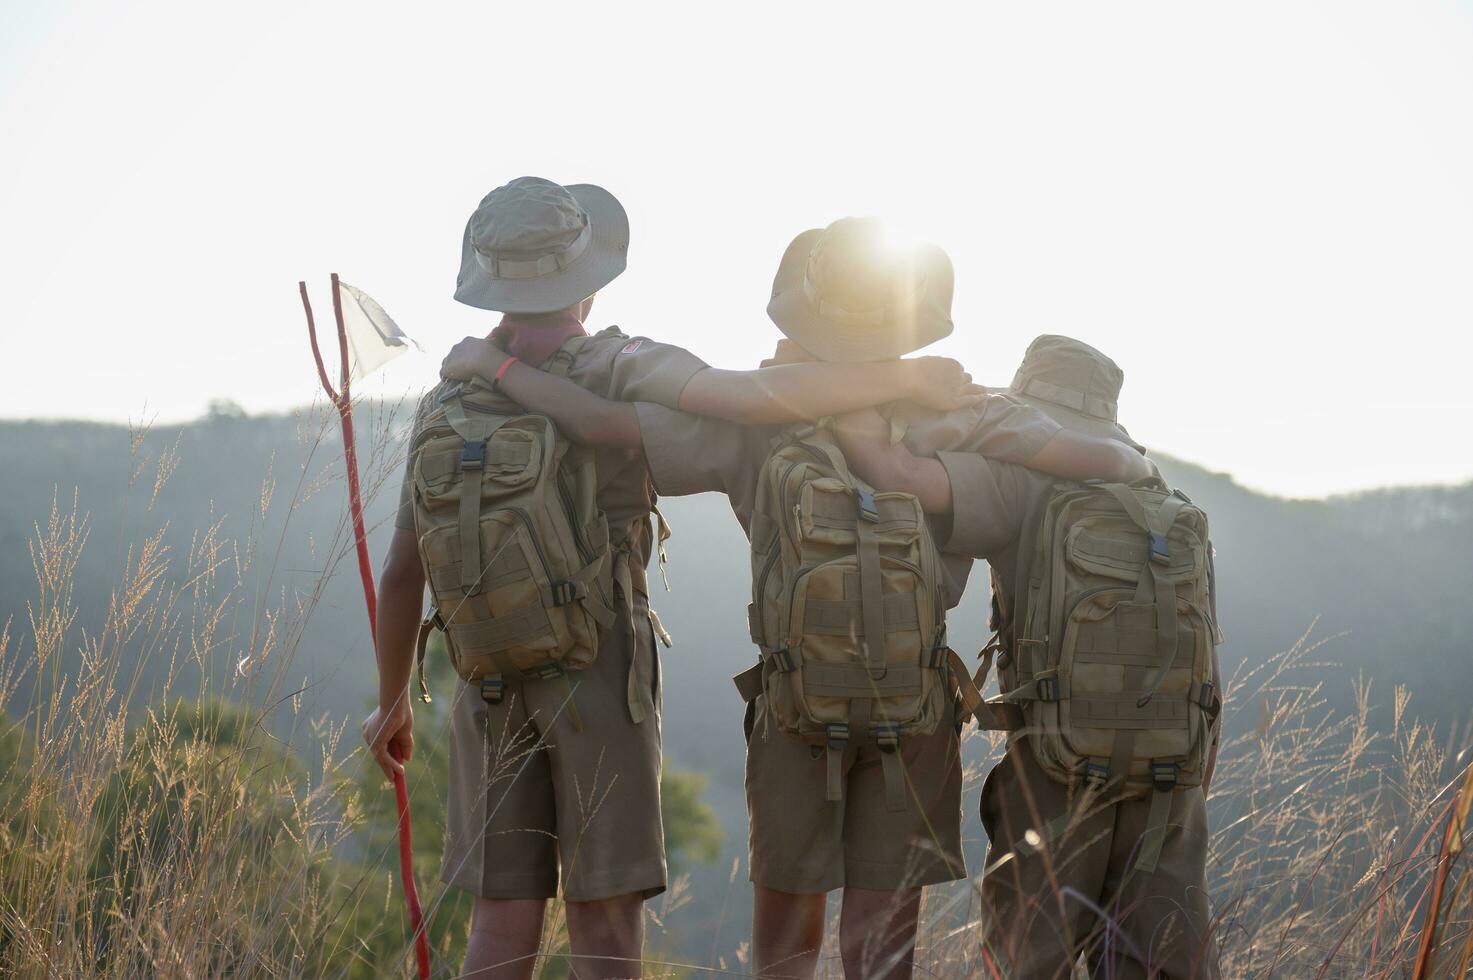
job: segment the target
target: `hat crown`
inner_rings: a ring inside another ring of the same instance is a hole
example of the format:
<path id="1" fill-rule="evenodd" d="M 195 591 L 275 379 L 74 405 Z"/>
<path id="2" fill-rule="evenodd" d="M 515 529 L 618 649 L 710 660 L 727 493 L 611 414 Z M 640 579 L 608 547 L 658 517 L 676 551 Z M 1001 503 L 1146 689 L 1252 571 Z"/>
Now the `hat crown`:
<path id="1" fill-rule="evenodd" d="M 1031 343 L 1012 383 L 1012 391 L 1057 403 L 1112 422 L 1116 420 L 1116 404 L 1125 374 L 1113 360 L 1098 350 L 1076 339 L 1059 335 L 1041 335 Z"/>
<path id="2" fill-rule="evenodd" d="M 914 256 L 888 243 L 883 223 L 877 218 L 841 218 L 825 228 L 814 245 L 808 261 L 807 277 L 812 289 L 825 302 L 848 312 L 857 313 L 887 309 L 906 309 L 916 302 L 924 285 L 924 274 Z"/>
<path id="3" fill-rule="evenodd" d="M 566 188 L 549 180 L 531 176 L 518 178 L 492 191 L 483 198 L 470 222 L 469 236 L 475 249 L 482 254 L 534 256 L 565 250 L 577 239 L 589 222 L 588 214 Z"/>

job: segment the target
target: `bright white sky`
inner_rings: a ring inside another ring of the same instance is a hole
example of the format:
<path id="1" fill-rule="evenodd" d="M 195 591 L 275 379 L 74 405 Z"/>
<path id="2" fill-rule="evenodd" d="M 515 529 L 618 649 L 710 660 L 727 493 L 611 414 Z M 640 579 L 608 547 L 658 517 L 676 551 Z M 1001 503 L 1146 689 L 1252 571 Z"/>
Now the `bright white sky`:
<path id="1" fill-rule="evenodd" d="M 962 358 L 981 380 L 1004 385 L 1033 334 L 1067 331 L 1110 352 L 1128 372 L 1121 418 L 1142 441 L 1276 492 L 1299 495 L 1472 477 L 1473 171 L 1473 4 L 1354 2 L 853 4 L 631 4 L 83 3 L 7 0 L 0 11 L 0 416 L 187 419 L 221 396 L 258 412 L 309 401 L 316 387 L 294 286 L 307 277 L 326 315 L 328 271 L 370 291 L 434 356 L 400 359 L 377 387 L 399 395 L 431 380 L 440 349 L 491 322 L 451 300 L 463 224 L 484 191 L 523 173 L 606 185 L 626 203 L 634 227 L 630 271 L 601 295 L 594 321 L 684 344 L 719 366 L 751 366 L 777 337 L 763 312 L 775 263 L 792 234 L 847 214 L 877 214 L 948 249 L 957 267 L 956 334 L 932 350 Z"/>

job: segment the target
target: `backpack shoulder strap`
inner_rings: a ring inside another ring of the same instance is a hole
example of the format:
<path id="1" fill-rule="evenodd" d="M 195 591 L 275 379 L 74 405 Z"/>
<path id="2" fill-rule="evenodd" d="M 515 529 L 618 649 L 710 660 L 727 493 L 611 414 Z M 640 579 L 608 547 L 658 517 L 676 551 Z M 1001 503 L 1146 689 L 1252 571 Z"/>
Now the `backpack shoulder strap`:
<path id="1" fill-rule="evenodd" d="M 555 351 L 546 363 L 545 371 L 557 377 L 566 377 L 570 371 L 578 355 L 592 338 L 586 334 L 582 334 L 569 339 Z"/>

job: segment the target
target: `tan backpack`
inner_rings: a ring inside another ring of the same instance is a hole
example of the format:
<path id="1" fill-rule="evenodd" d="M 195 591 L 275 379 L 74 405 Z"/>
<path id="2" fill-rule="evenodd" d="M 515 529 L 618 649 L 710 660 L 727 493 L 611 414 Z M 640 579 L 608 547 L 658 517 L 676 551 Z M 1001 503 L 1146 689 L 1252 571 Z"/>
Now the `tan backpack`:
<path id="1" fill-rule="evenodd" d="M 541 679 L 563 677 L 594 662 L 605 632 L 614 625 L 613 588 L 614 563 L 606 518 L 597 504 L 593 453 L 564 439 L 548 417 L 527 413 L 482 382 L 447 386 L 423 420 L 412 446 L 414 523 L 434 609 L 421 628 L 417 654 L 422 695 L 427 698 L 423 677 L 424 646 L 432 627 L 445 631 L 449 655 L 458 674 L 494 703 L 501 700 L 506 678 Z M 555 359 L 552 370 L 565 370 L 569 359 Z"/>
<path id="2" fill-rule="evenodd" d="M 1024 732 L 1038 765 L 1057 782 L 1080 785 L 1114 799 L 1152 797 L 1148 834 L 1135 867 L 1148 871 L 1156 866 L 1172 791 L 1200 786 L 1221 701 L 1212 681 L 1216 632 L 1212 606 L 1208 517 L 1182 493 L 1154 480 L 1135 485 L 1059 483 L 1021 543 L 1018 582 L 992 584 L 1001 631 L 1000 701 L 979 704 L 973 687 L 964 697 L 986 727 Z M 1046 829 L 1045 838 L 1060 834 L 1071 816 L 1065 813 Z"/>
<path id="3" fill-rule="evenodd" d="M 880 747 L 890 809 L 904 807 L 904 782 L 897 752 L 899 738 L 931 733 L 948 714 L 950 693 L 939 558 L 918 499 L 905 493 L 876 493 L 851 474 L 827 424 L 797 428 L 779 437 L 761 471 L 752 521 L 753 601 L 749 608 L 750 635 L 761 650 L 761 662 L 735 680 L 747 701 L 765 692 L 770 716 L 781 731 L 827 750 L 827 800 L 842 797 L 842 757 L 847 745 L 873 743 Z"/>

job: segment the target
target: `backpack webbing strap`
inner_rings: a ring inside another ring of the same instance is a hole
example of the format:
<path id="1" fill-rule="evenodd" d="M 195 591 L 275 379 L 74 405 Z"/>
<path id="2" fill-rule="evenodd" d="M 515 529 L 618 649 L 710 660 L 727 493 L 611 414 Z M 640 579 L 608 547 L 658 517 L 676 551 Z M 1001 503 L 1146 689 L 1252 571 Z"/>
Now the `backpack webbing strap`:
<path id="1" fill-rule="evenodd" d="M 591 338 L 585 334 L 581 334 L 570 338 L 553 353 L 545 363 L 545 370 L 550 374 L 557 377 L 567 377 L 579 353 Z"/>
<path id="2" fill-rule="evenodd" d="M 906 805 L 905 782 L 902 760 L 899 749 L 899 738 L 897 726 L 877 726 L 875 736 L 879 749 L 885 789 L 886 804 L 888 812 L 903 812 Z"/>
<path id="3" fill-rule="evenodd" d="M 431 698 L 425 675 L 425 663 L 427 643 L 431 632 L 437 627 L 439 616 L 438 611 L 433 611 L 420 624 L 416 641 L 415 653 L 419 691 L 419 697 L 423 703 L 431 703 Z"/>
<path id="4" fill-rule="evenodd" d="M 552 588 L 544 591 L 544 601 L 555 606 L 565 605 L 573 601 L 581 601 L 584 608 L 601 627 L 608 629 L 613 626 L 617 617 L 613 609 L 606 605 L 589 586 L 598 579 L 609 556 L 604 552 L 593 562 L 582 568 L 569 579 L 554 584 Z"/>
<path id="5" fill-rule="evenodd" d="M 948 647 L 946 651 L 949 669 L 962 701 L 962 722 L 970 718 L 976 718 L 980 729 L 1011 732 L 1022 729 L 1025 725 L 1021 710 L 1017 705 L 996 701 L 987 701 L 981 693 L 992 664 L 993 657 L 997 648 L 995 642 L 990 644 L 983 650 L 983 662 L 975 676 L 970 676 L 964 662 L 956 652 Z"/>
<path id="6" fill-rule="evenodd" d="M 826 727 L 826 802 L 837 802 L 843 799 L 843 771 L 842 762 L 849 743 L 850 726 L 845 724 L 831 724 Z"/>
<path id="7" fill-rule="evenodd" d="M 883 573 L 880 562 L 879 541 L 875 529 L 878 513 L 875 507 L 873 495 L 865 491 L 858 491 L 858 514 L 856 522 L 857 554 L 860 584 L 861 617 L 864 629 L 862 640 L 865 660 L 873 667 L 883 666 L 887 659 L 887 644 L 884 617 Z"/>
<path id="8" fill-rule="evenodd" d="M 1154 873 L 1158 865 L 1167 830 L 1176 779 L 1176 765 L 1171 763 L 1152 763 L 1153 787 L 1146 828 L 1140 842 L 1140 852 L 1132 870 L 1148 874 Z"/>
<path id="9" fill-rule="evenodd" d="M 1177 656 L 1178 638 L 1175 583 L 1156 565 L 1168 563 L 1170 556 L 1168 536 L 1187 500 L 1176 494 L 1169 496 L 1154 514 L 1147 514 L 1139 498 L 1124 484 L 1107 484 L 1103 488 L 1115 498 L 1137 526 L 1146 532 L 1149 538 L 1148 559 L 1143 563 L 1135 597 L 1137 602 L 1146 603 L 1154 602 L 1156 610 L 1158 663 L 1153 677 L 1148 681 L 1142 678 L 1136 690 L 1144 690 L 1137 706 L 1144 706 L 1156 693 Z"/>
<path id="10" fill-rule="evenodd" d="M 626 685 L 626 700 L 631 719 L 636 724 L 642 723 L 647 716 L 640 695 L 637 671 L 638 651 L 638 639 L 634 616 L 634 588 L 631 567 L 631 555 L 626 546 L 615 551 L 614 580 L 623 595 L 624 611 L 627 621 L 628 647 L 630 660 Z M 652 655 L 658 655 L 652 650 Z"/>
<path id="11" fill-rule="evenodd" d="M 461 589 L 467 596 L 480 590 L 480 580 L 483 574 L 480 530 L 481 490 L 485 466 L 486 442 L 513 416 L 469 416 L 466 412 L 461 397 L 457 394 L 444 402 L 445 420 L 464 442 L 460 463 L 462 479 L 458 516 L 458 530 L 461 549 Z"/>

